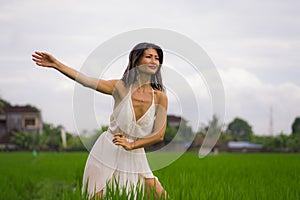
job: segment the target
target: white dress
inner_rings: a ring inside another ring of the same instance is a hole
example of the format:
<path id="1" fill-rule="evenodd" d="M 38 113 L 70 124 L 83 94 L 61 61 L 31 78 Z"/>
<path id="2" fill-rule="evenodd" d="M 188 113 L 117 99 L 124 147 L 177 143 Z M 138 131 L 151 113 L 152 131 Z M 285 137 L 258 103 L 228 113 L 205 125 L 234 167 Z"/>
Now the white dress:
<path id="1" fill-rule="evenodd" d="M 106 132 L 102 133 L 95 143 L 88 157 L 85 168 L 83 178 L 83 183 L 84 189 L 87 189 L 89 196 L 93 196 L 94 194 L 103 190 L 103 194 L 105 194 L 107 181 L 117 180 L 119 189 L 126 187 L 127 193 L 133 185 L 134 189 L 139 183 L 142 187 L 144 184 L 145 178 L 155 178 L 158 182 L 158 180 L 153 174 L 149 166 L 144 149 L 145 148 L 140 148 L 128 151 L 121 146 L 115 145 L 112 140 L 115 133 L 123 133 L 128 141 L 131 142 L 139 138 L 142 138 L 152 133 L 155 117 L 155 113 L 154 92 L 152 88 L 152 104 L 146 112 L 140 119 L 136 120 L 135 114 L 131 97 L 131 88 L 128 93 L 114 110 L 110 118 L 110 123 L 109 128 Z"/>

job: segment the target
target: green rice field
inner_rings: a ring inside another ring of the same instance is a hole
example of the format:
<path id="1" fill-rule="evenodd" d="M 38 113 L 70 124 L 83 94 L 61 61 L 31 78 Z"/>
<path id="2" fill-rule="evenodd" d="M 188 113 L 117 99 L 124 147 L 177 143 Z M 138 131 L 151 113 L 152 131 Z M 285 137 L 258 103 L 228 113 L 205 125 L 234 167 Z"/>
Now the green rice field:
<path id="1" fill-rule="evenodd" d="M 300 200 L 300 154 L 232 154 L 222 153 L 218 155 L 212 155 L 208 156 L 203 159 L 199 159 L 195 153 L 186 153 L 179 159 L 167 167 L 154 172 L 154 173 L 168 192 L 171 199 L 210 199 L 215 199 L 219 200 L 226 199 L 234 199 L 238 200 L 245 199 L 273 199 Z M 1 173 L 0 180 L 0 199 L 6 200 L 61 199 L 85 199 L 81 192 L 81 181 L 87 153 L 40 153 L 35 157 L 30 153 L 12 152 L 14 153 L 0 153 L 0 169 Z M 106 197 L 106 199 L 127 199 L 127 197 L 118 195 L 120 196 Z"/>

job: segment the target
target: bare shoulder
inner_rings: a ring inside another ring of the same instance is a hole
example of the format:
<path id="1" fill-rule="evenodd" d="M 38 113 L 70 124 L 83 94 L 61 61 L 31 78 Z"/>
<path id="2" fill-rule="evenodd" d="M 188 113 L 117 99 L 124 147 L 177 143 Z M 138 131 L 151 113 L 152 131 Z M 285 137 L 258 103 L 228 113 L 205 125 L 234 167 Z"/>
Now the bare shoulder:
<path id="1" fill-rule="evenodd" d="M 162 105 L 167 106 L 168 99 L 166 94 L 163 92 L 159 90 L 154 90 L 155 95 L 157 100 L 157 104 L 161 104 Z"/>
<path id="2" fill-rule="evenodd" d="M 115 91 L 118 91 L 116 92 L 124 90 L 126 88 L 125 83 L 123 80 L 119 79 L 120 80 L 114 80 L 116 81 L 115 84 Z"/>
<path id="3" fill-rule="evenodd" d="M 114 79 L 116 80 L 112 80 L 114 81 L 115 89 L 116 90 L 123 89 L 121 88 L 125 87 L 125 85 L 124 81 L 123 81 L 120 79 Z"/>
<path id="4" fill-rule="evenodd" d="M 120 79 L 121 80 L 114 80 L 116 81 L 115 83 L 114 92 L 113 92 L 115 97 L 118 97 L 122 99 L 122 97 L 126 95 L 128 91 L 128 88 L 126 86 L 124 81 Z"/>
<path id="5" fill-rule="evenodd" d="M 93 81 L 96 82 L 96 90 L 102 93 L 112 95 L 114 91 L 115 85 L 117 84 L 118 80 L 112 79 L 113 80 L 108 80 L 98 79 L 94 78 Z"/>

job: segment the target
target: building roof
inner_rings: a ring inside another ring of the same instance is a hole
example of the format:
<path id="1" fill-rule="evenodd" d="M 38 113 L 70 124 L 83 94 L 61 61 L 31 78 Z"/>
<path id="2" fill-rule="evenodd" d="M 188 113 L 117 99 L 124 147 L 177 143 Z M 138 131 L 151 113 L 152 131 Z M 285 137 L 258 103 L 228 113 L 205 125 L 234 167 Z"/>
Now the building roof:
<path id="1" fill-rule="evenodd" d="M 248 142 L 246 141 L 230 141 L 232 142 L 228 142 L 228 147 L 231 148 L 262 148 L 262 145 Z"/>
<path id="2" fill-rule="evenodd" d="M 179 116 L 171 115 L 167 115 L 167 121 L 170 122 L 181 122 L 181 120 L 186 121 L 185 119 L 184 119 Z"/>
<path id="3" fill-rule="evenodd" d="M 33 112 L 37 112 L 35 113 L 41 112 L 36 108 L 34 107 L 29 105 L 23 106 L 17 106 L 5 105 L 1 108 L 3 109 L 0 109 L 0 113 L 18 113 Z"/>

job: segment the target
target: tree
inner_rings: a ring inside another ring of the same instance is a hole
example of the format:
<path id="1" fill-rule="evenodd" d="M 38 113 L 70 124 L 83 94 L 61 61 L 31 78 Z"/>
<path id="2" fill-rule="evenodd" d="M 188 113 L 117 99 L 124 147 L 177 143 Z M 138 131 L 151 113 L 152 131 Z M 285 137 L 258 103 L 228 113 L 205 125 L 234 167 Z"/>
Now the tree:
<path id="1" fill-rule="evenodd" d="M 236 118 L 231 122 L 230 122 L 227 128 L 227 133 L 232 135 L 235 141 L 236 140 L 250 140 L 252 132 L 252 127 L 244 120 L 240 118 Z"/>
<path id="2" fill-rule="evenodd" d="M 90 137 L 90 141 L 92 145 L 94 144 L 102 133 L 108 130 L 109 126 L 103 125 L 102 125 L 100 129 L 96 130 L 94 130 L 94 134 Z"/>
<path id="3" fill-rule="evenodd" d="M 300 117 L 296 117 L 292 125 L 292 134 L 295 134 L 300 135 Z"/>
<path id="4" fill-rule="evenodd" d="M 10 103 L 1 98 L 0 99 L 0 112 L 4 111 L 3 110 L 3 107 L 6 106 L 10 106 Z"/>
<path id="5" fill-rule="evenodd" d="M 298 134 L 294 134 L 290 135 L 287 141 L 287 148 L 290 150 L 288 151 L 295 152 L 300 152 L 300 135 Z"/>
<path id="6" fill-rule="evenodd" d="M 22 149 L 31 150 L 35 149 L 39 150 L 44 148 L 45 146 L 45 136 L 40 134 L 37 132 L 25 132 L 19 131 L 17 132 L 13 132 L 13 135 L 11 139 L 13 143 L 17 145 Z"/>
<path id="7" fill-rule="evenodd" d="M 61 135 L 61 128 L 60 126 L 56 127 L 51 124 L 44 123 L 43 126 L 43 134 L 45 134 L 46 138 L 46 144 L 48 149 L 51 150 L 59 151 L 60 147 L 62 146 Z"/>
<path id="8" fill-rule="evenodd" d="M 288 144 L 289 136 L 288 136 L 282 132 L 279 135 L 275 136 L 267 136 L 264 143 L 263 144 L 263 148 L 269 151 L 283 152 L 287 152 L 289 149 Z M 291 147 L 290 149 L 292 149 Z"/>
<path id="9" fill-rule="evenodd" d="M 207 134 L 210 129 L 210 134 L 219 136 L 218 135 L 220 134 L 221 137 L 227 137 L 226 134 L 227 133 L 222 132 L 223 123 L 222 125 L 219 120 L 216 114 L 215 113 L 212 117 L 212 120 L 208 121 L 208 124 L 202 123 L 202 124 L 196 134 L 197 135 L 201 135 L 199 136 L 205 137 Z"/>
<path id="10" fill-rule="evenodd" d="M 68 150 L 77 151 L 82 151 L 86 150 L 86 149 L 82 142 L 80 137 L 78 136 L 74 136 L 70 137 L 67 141 L 68 141 Z"/>
<path id="11" fill-rule="evenodd" d="M 170 142 L 175 136 L 177 133 L 178 129 L 174 127 L 167 125 L 164 137 L 164 139 L 166 142 Z"/>

